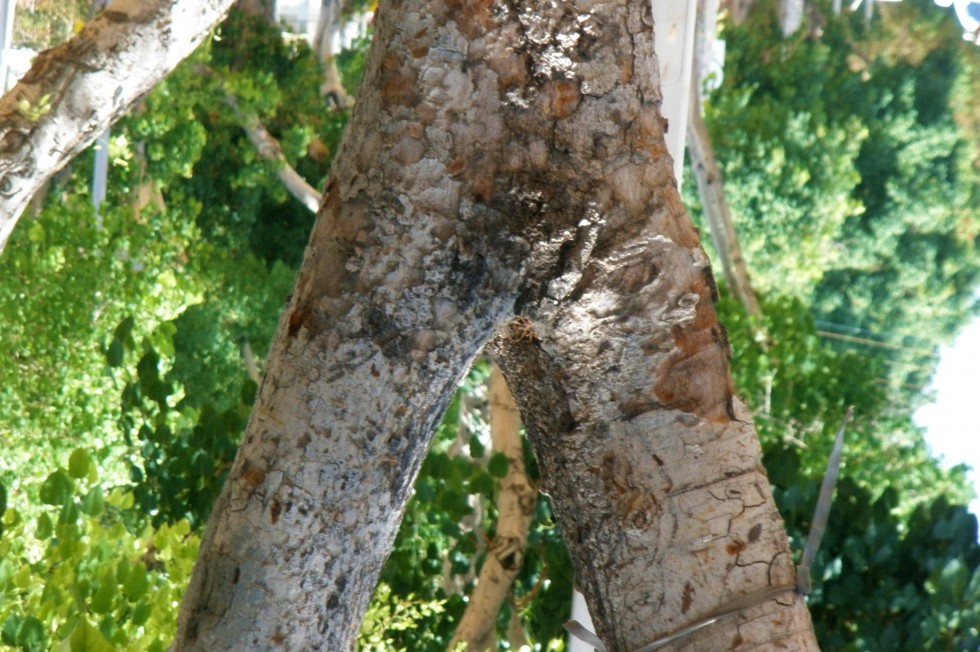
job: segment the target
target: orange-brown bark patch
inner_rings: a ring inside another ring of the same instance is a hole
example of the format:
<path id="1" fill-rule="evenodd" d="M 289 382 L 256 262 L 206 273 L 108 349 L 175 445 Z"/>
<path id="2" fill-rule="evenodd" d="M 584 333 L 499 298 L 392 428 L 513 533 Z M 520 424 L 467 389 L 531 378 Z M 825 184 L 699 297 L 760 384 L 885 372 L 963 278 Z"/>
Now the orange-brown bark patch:
<path id="1" fill-rule="evenodd" d="M 493 19 L 491 13 L 491 9 L 494 4 L 493 0 L 450 0 L 447 4 L 448 14 L 456 23 L 463 34 L 470 39 L 474 39 L 483 35 L 493 26 Z"/>
<path id="2" fill-rule="evenodd" d="M 254 487 L 262 483 L 265 479 L 266 475 L 265 471 L 249 462 L 246 460 L 241 476 L 248 484 Z"/>
<path id="3" fill-rule="evenodd" d="M 625 55 L 619 57 L 617 61 L 620 69 L 620 80 L 622 84 L 626 85 L 632 82 L 634 71 L 634 57 Z"/>
<path id="4" fill-rule="evenodd" d="M 731 420 L 731 399 L 734 394 L 728 368 L 728 352 L 717 334 L 718 327 L 700 328 L 689 325 L 673 327 L 672 333 L 674 348 L 658 365 L 654 396 L 668 407 L 695 414 L 712 421 L 725 422 Z M 708 312 L 713 318 L 713 309 Z"/>
<path id="5" fill-rule="evenodd" d="M 734 556 L 740 553 L 746 549 L 747 545 L 746 543 L 740 540 L 735 540 L 728 543 L 725 548 L 728 554 Z"/>
<path id="6" fill-rule="evenodd" d="M 573 114 L 581 102 L 581 96 L 580 83 L 575 80 L 560 80 L 549 82 L 545 85 L 544 92 L 549 99 L 548 114 L 552 119 L 563 119 Z"/>
<path id="7" fill-rule="evenodd" d="M 382 101 L 383 105 L 390 107 L 397 106 L 416 106 L 419 102 L 419 93 L 417 85 L 417 71 L 405 65 L 401 54 L 394 50 L 389 52 L 382 64 Z"/>

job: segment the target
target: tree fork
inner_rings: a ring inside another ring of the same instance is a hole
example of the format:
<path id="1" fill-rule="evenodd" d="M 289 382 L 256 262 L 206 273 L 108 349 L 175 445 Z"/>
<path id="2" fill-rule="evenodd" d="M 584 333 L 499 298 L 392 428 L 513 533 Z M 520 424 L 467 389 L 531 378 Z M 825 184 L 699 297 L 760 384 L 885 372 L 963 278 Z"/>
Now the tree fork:
<path id="1" fill-rule="evenodd" d="M 758 442 L 730 388 L 724 332 L 714 317 L 709 266 L 679 202 L 662 131 L 650 9 L 647 0 L 574 2 L 434 3 L 395 0 L 381 4 L 365 79 L 292 295 L 270 350 L 267 369 L 241 449 L 208 526 L 181 613 L 175 649 L 351 649 L 434 428 L 462 373 L 490 336 L 505 327 L 496 349 L 532 433 L 583 589 L 610 650 L 634 650 L 745 594 L 793 578 L 785 536 L 758 462 Z M 729 649 L 737 640 L 815 650 L 807 612 L 800 600 L 771 601 L 698 634 L 697 650 Z"/>

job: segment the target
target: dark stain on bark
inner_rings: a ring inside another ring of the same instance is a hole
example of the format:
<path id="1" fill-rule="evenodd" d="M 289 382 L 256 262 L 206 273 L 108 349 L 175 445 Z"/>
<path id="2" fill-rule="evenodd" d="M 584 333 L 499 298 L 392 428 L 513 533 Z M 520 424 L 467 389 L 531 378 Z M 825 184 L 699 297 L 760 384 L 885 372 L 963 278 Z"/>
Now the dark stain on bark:
<path id="1" fill-rule="evenodd" d="M 271 522 L 274 526 L 278 521 L 279 517 L 282 512 L 282 505 L 279 501 L 274 499 L 271 504 L 270 511 Z"/>
<path id="2" fill-rule="evenodd" d="M 364 312 L 363 321 L 367 335 L 378 347 L 387 358 L 402 358 L 408 354 L 410 346 L 409 340 L 400 328 L 390 320 L 384 310 L 376 306 L 369 306 Z"/>
<path id="3" fill-rule="evenodd" d="M 113 23 L 124 23 L 130 21 L 130 16 L 124 12 L 109 10 L 104 10 L 101 15 L 106 21 Z"/>
<path id="4" fill-rule="evenodd" d="M 692 605 L 695 592 L 693 587 L 690 582 L 686 582 L 682 594 L 681 613 L 686 614 Z"/>
<path id="5" fill-rule="evenodd" d="M 305 326 L 311 315 L 311 311 L 303 306 L 299 306 L 293 310 L 288 321 L 288 328 L 287 332 L 289 337 L 294 338 L 296 337 L 303 326 Z"/>

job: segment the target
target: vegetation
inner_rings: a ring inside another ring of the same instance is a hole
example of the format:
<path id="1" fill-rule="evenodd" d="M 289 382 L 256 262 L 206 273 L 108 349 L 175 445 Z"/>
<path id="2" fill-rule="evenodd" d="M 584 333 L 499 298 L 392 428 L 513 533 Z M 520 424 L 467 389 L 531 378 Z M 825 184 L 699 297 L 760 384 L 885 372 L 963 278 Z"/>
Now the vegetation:
<path id="1" fill-rule="evenodd" d="M 0 261 L 0 360 L 0 514 L 0 643 L 12 650 L 163 650 L 173 632 L 176 603 L 190 572 L 201 529 L 237 446 L 256 389 L 247 356 L 261 363 L 314 217 L 283 190 L 270 165 L 255 152 L 223 97 L 227 89 L 279 139 L 290 164 L 321 188 L 348 114 L 326 108 L 317 91 L 320 75 L 313 53 L 258 18 L 234 14 L 195 57 L 159 86 L 130 117 L 112 129 L 109 197 L 95 215 L 89 199 L 90 155 L 81 158 L 51 186 L 39 213 L 19 226 Z M 824 650 L 969 650 L 980 644 L 980 558 L 976 519 L 963 507 L 971 494 L 962 469 L 944 470 L 932 459 L 911 419 L 911 394 L 932 372 L 935 349 L 972 315 L 980 265 L 977 254 L 980 148 L 965 130 L 979 101 L 970 75 L 980 60 L 921 2 L 870 26 L 827 18 L 820 28 L 783 42 L 761 8 L 740 28 L 726 27 L 730 58 L 724 86 L 712 96 L 708 114 L 755 279 L 763 291 L 764 324 L 754 324 L 728 299 L 720 305 L 734 351 L 733 370 L 738 388 L 756 415 L 769 474 L 796 548 L 801 549 L 833 435 L 848 404 L 856 408 L 827 538 L 815 564 L 811 608 Z M 494 533 L 496 480 L 506 473 L 506 461 L 489 453 L 484 404 L 485 364 L 473 368 L 441 424 L 362 631 L 363 650 L 445 650 Z M 546 497 L 541 496 L 522 569 L 509 604 L 498 617 L 501 646 L 560 649 L 572 586 L 569 562 Z M 902 348 L 853 349 L 819 335 L 834 329 Z M 363 49 L 340 56 L 341 74 L 352 93 L 363 62 Z M 918 51 L 894 41 L 914 21 Z M 529 475 L 537 481 L 534 459 L 526 454 Z"/>

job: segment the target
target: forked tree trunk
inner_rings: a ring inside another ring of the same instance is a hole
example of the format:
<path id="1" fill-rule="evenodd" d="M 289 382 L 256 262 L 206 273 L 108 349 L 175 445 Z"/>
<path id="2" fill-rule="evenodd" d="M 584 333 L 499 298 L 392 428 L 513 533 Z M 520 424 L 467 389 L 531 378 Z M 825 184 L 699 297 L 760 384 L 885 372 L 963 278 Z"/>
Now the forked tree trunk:
<path id="1" fill-rule="evenodd" d="M 742 599 L 795 581 L 784 531 L 772 501 L 751 423 L 731 393 L 724 331 L 715 319 L 708 263 L 680 204 L 663 138 L 648 0 L 480 3 L 382 2 L 365 80 L 293 293 L 270 351 L 265 376 L 243 444 L 211 519 L 182 609 L 174 650 L 350 650 L 432 433 L 460 375 L 484 343 L 497 332 L 496 352 L 521 403 L 585 594 L 608 649 L 631 651 L 702 618 L 744 603 L 746 609 L 663 649 L 726 650 L 739 645 L 800 650 L 816 649 L 806 608 L 790 591 L 771 600 Z"/>
<path id="2" fill-rule="evenodd" d="M 115 0 L 69 42 L 40 54 L 25 77 L 0 100 L 0 252 L 5 245 L 19 217 L 35 193 L 53 175 L 133 105 L 203 41 L 211 27 L 224 16 L 234 0 Z"/>

